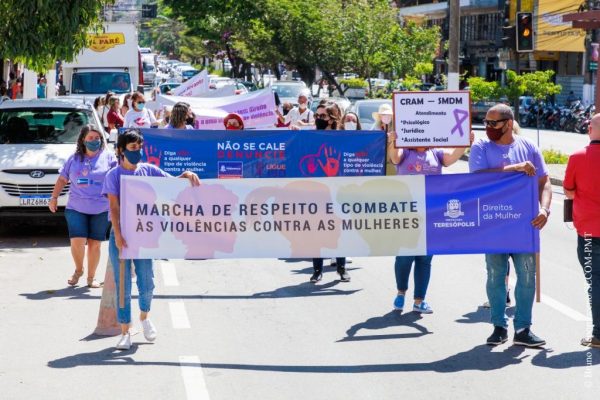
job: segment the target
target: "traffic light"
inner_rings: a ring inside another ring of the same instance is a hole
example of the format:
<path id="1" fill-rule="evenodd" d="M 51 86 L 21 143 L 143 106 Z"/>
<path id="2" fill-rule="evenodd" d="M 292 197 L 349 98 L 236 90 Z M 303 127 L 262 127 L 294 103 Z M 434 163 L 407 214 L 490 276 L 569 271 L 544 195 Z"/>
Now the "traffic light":
<path id="1" fill-rule="evenodd" d="M 501 29 L 503 29 L 503 33 L 502 40 L 503 47 L 514 50 L 516 47 L 516 41 L 515 26 L 505 26 Z"/>
<path id="2" fill-rule="evenodd" d="M 142 7 L 142 18 L 156 18 L 157 16 L 157 4 L 143 4 Z"/>
<path id="3" fill-rule="evenodd" d="M 517 52 L 532 52 L 534 49 L 533 26 L 533 12 L 518 12 L 516 16 L 517 40 L 516 47 Z"/>

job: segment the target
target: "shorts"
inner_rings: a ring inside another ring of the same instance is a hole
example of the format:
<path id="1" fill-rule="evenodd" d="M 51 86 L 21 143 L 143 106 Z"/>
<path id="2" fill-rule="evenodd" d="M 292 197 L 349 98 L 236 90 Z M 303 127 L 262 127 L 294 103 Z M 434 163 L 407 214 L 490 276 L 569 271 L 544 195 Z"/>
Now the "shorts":
<path id="1" fill-rule="evenodd" d="M 108 212 L 104 212 L 99 214 L 84 214 L 72 209 L 65 209 L 65 217 L 67 221 L 69 234 L 69 238 L 86 238 L 99 241 L 103 241 L 107 239 L 107 235 L 110 228 L 110 222 L 108 219 Z"/>

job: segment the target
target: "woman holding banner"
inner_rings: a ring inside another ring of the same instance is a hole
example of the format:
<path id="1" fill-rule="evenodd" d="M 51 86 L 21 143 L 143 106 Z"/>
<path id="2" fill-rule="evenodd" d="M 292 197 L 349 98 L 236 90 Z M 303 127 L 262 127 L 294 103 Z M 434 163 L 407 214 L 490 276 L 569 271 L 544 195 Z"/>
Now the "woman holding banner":
<path id="1" fill-rule="evenodd" d="M 325 106 L 327 105 L 322 104 L 317 107 L 315 114 L 315 122 L 317 130 L 342 130 L 342 124 L 340 112 L 338 107 L 334 105 Z M 335 257 L 335 265 L 337 268 L 337 272 L 340 276 L 340 280 L 343 282 L 349 282 L 351 279 L 345 268 L 346 262 L 346 257 Z M 322 279 L 323 258 L 313 258 L 313 274 L 310 279 L 310 282 L 315 283 Z M 324 164 L 320 159 L 319 162 L 322 168 L 329 168 L 327 159 Z M 326 175 L 331 176 L 326 172 L 325 170 Z M 326 151 L 324 156 L 327 156 Z"/>
<path id="2" fill-rule="evenodd" d="M 177 102 L 172 108 L 170 116 L 169 123 L 164 127 L 167 129 L 194 129 L 193 126 L 188 124 L 188 118 L 190 114 L 190 108 L 189 104 L 182 102 Z"/>
<path id="3" fill-rule="evenodd" d="M 56 182 L 50 199 L 49 208 L 52 213 L 57 212 L 57 200 L 64 187 L 70 182 L 68 202 L 65 209 L 65 217 L 67 221 L 72 255 L 75 265 L 75 271 L 67 283 L 72 286 L 76 285 L 84 272 L 84 261 L 87 246 L 87 286 L 91 288 L 100 288 L 100 283 L 94 278 L 100 259 L 101 244 L 105 239 L 109 227 L 108 212 L 108 201 L 101 194 L 102 185 L 109 170 L 116 166 L 117 161 L 112 151 L 107 149 L 103 134 L 91 125 L 86 125 L 81 130 L 77 140 L 75 153 L 70 156 L 60 170 L 60 175 Z"/>
<path id="4" fill-rule="evenodd" d="M 397 134 L 392 131 L 388 133 L 387 152 L 390 160 L 396 167 L 396 175 L 428 175 L 441 174 L 443 167 L 447 167 L 455 163 L 465 152 L 466 148 L 444 149 L 439 149 L 423 147 L 411 148 L 396 148 Z M 404 310 L 405 296 L 408 286 L 409 276 L 414 262 L 414 299 L 413 312 L 430 314 L 434 311 L 425 300 L 427 290 L 430 278 L 432 256 L 396 256 L 395 261 L 395 274 L 397 290 L 397 295 L 394 301 L 394 308 L 400 311 Z M 469 138 L 472 144 L 474 140 L 474 133 L 472 131 Z"/>
<path id="5" fill-rule="evenodd" d="M 131 265 L 133 261 L 137 278 L 137 285 L 139 293 L 140 318 L 145 338 L 149 341 L 155 341 L 157 330 L 148 317 L 153 297 L 154 284 L 153 279 L 153 263 L 151 259 L 120 260 L 120 253 L 128 245 L 121 232 L 120 219 L 120 188 L 121 176 L 170 177 L 170 175 L 154 165 L 140 162 L 143 150 L 143 137 L 140 131 L 136 129 L 130 129 L 121 134 L 118 138 L 116 151 L 120 164 L 108 172 L 101 193 L 109 198 L 109 213 L 112 226 L 109 242 L 109 255 L 114 271 L 115 281 L 117 289 L 117 318 L 121 326 L 121 334 L 116 349 L 127 350 L 131 347 L 131 340 L 129 330 L 131 319 Z M 193 186 L 198 186 L 200 182 L 198 176 L 194 172 L 186 171 L 178 177 L 189 179 Z"/>

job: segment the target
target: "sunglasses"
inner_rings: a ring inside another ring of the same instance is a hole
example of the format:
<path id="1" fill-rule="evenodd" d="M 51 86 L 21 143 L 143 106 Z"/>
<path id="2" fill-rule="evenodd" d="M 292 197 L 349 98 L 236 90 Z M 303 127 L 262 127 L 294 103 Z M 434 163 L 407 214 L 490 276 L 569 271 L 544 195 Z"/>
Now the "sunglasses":
<path id="1" fill-rule="evenodd" d="M 328 114 L 324 113 L 317 113 L 316 112 L 315 117 L 319 119 L 323 119 L 328 118 Z"/>
<path id="2" fill-rule="evenodd" d="M 484 125 L 494 128 L 495 128 L 499 123 L 508 121 L 510 119 L 506 118 L 505 119 L 493 120 L 484 119 L 483 121 Z"/>

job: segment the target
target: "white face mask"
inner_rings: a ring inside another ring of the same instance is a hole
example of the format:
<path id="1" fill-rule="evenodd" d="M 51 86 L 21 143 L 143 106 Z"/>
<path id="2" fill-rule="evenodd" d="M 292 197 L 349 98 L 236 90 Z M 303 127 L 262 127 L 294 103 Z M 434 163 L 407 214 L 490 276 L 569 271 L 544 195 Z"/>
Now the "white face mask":
<path id="1" fill-rule="evenodd" d="M 390 115 L 382 115 L 381 117 L 381 121 L 382 123 L 387 125 L 388 124 L 392 121 L 392 116 Z"/>
<path id="2" fill-rule="evenodd" d="M 356 130 L 357 128 L 357 123 L 353 122 L 345 122 L 344 129 L 347 130 Z"/>

